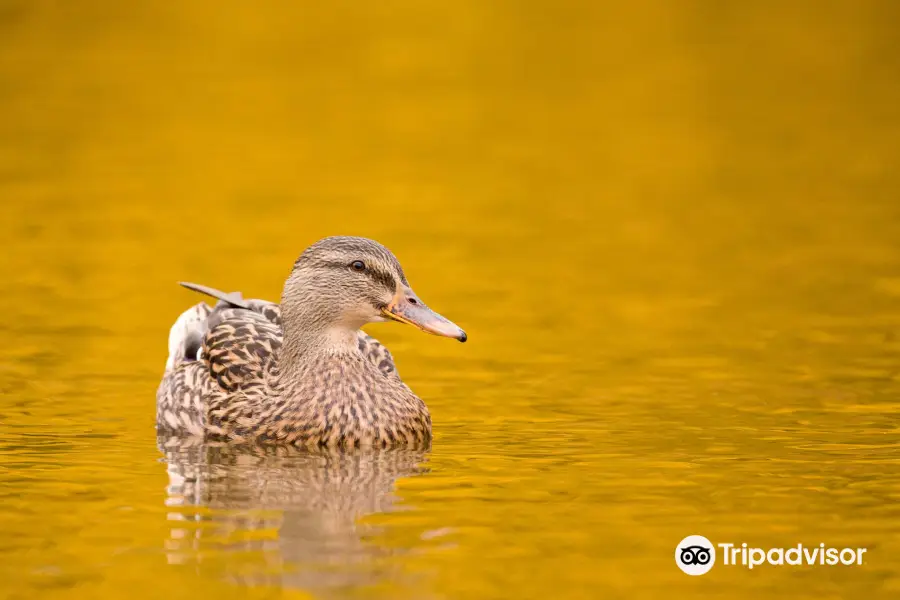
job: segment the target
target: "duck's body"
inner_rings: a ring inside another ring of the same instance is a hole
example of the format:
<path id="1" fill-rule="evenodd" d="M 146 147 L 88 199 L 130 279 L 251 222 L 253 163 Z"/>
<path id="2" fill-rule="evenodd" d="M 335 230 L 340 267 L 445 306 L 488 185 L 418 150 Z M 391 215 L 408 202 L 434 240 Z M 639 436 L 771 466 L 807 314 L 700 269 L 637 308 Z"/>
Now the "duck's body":
<path id="1" fill-rule="evenodd" d="M 274 442 L 313 447 L 352 447 L 427 446 L 431 437 L 431 421 L 426 405 L 400 380 L 389 351 L 376 340 L 359 330 L 360 325 L 387 317 L 414 324 L 428 331 L 465 340 L 464 332 L 427 308 L 413 295 L 394 256 L 377 243 L 360 238 L 327 238 L 310 247 L 296 263 L 280 305 L 192 285 L 188 285 L 221 299 L 213 309 L 202 303 L 186 311 L 171 329 L 169 362 L 157 394 L 157 428 L 164 433 L 194 435 L 239 441 Z"/>

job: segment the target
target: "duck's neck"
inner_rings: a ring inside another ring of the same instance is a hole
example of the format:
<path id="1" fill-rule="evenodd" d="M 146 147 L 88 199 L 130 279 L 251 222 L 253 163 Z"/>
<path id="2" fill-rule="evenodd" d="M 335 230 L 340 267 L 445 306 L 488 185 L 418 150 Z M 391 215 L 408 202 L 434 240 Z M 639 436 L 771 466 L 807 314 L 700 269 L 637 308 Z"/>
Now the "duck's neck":
<path id="1" fill-rule="evenodd" d="M 358 327 L 356 323 L 345 323 L 331 318 L 312 303 L 283 301 L 282 306 L 283 344 L 281 355 L 281 370 L 283 375 L 288 375 L 302 368 L 323 355 L 355 354 L 359 351 L 357 337 Z"/>
<path id="2" fill-rule="evenodd" d="M 342 327 L 334 327 L 323 330 L 305 330 L 286 327 L 284 331 L 282 354 L 282 368 L 288 368 L 305 364 L 312 358 L 326 354 L 353 354 L 358 352 L 357 331 Z"/>

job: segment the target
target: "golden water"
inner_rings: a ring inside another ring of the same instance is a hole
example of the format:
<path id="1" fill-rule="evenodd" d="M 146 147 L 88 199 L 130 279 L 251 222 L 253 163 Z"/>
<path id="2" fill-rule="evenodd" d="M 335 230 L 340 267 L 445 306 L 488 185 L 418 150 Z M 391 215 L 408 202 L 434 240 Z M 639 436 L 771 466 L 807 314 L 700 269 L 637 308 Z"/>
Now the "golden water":
<path id="1" fill-rule="evenodd" d="M 386 597 L 437 598 L 888 598 L 900 596 L 900 52 L 895 2 L 592 2 L 187 3 L 0 1 L 0 277 L 0 596 L 10 598 Z M 421 298 L 468 330 L 465 346 L 391 323 L 368 328 L 393 349 L 401 374 L 432 410 L 436 439 L 430 454 L 360 457 L 256 456 L 203 448 L 161 454 L 154 435 L 154 391 L 165 362 L 167 327 L 196 297 L 173 283 L 183 278 L 274 300 L 295 256 L 309 243 L 331 233 L 376 237 L 397 253 Z M 867 546 L 866 563 L 858 567 L 715 568 L 706 577 L 688 578 L 673 563 L 675 544 L 691 533 L 754 546 Z"/>

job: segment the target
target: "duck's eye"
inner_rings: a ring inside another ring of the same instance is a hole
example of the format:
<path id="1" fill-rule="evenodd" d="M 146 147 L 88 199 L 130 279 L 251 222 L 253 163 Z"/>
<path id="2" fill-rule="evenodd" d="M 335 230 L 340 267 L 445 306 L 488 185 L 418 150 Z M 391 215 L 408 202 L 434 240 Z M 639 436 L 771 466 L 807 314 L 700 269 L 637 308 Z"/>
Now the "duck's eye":
<path id="1" fill-rule="evenodd" d="M 365 271 L 366 267 L 365 263 L 362 261 L 358 260 L 351 262 L 350 266 L 354 271 L 361 272 Z"/>

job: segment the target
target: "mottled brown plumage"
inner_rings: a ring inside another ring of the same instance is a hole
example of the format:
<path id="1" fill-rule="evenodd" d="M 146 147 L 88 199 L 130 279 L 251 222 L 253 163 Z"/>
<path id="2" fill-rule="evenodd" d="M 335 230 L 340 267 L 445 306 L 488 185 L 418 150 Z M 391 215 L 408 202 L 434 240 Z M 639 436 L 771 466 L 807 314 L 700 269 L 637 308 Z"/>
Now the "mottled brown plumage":
<path id="1" fill-rule="evenodd" d="M 162 433 L 247 442 L 269 442 L 310 447 L 425 447 L 431 440 L 431 420 L 425 404 L 401 381 L 387 348 L 358 329 L 366 323 L 392 319 L 411 324 L 431 333 L 467 340 L 463 331 L 425 306 L 413 293 L 396 258 L 379 243 L 362 238 L 332 236 L 311 245 L 297 261 L 284 287 L 281 305 L 259 300 L 244 300 L 239 293 L 228 294 L 193 284 L 184 285 L 220 299 L 213 309 L 201 303 L 183 313 L 170 331 L 168 364 L 157 394 L 157 429 Z"/>

